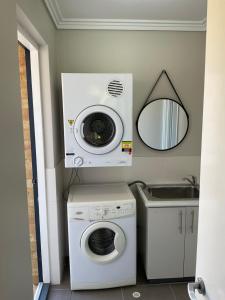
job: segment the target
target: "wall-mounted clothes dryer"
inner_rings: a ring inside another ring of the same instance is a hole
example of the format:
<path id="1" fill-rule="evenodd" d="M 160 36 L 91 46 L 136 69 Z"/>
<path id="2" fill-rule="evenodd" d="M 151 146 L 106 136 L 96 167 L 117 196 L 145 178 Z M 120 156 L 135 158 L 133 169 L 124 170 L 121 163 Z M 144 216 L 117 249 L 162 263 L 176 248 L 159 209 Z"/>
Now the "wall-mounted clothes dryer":
<path id="1" fill-rule="evenodd" d="M 62 73 L 62 80 L 63 107 L 64 127 L 65 165 L 67 168 L 80 167 L 126 166 L 132 165 L 132 152 L 133 148 L 132 135 L 133 127 L 132 129 L 133 93 L 133 89 L 132 74 L 98 74 Z"/>

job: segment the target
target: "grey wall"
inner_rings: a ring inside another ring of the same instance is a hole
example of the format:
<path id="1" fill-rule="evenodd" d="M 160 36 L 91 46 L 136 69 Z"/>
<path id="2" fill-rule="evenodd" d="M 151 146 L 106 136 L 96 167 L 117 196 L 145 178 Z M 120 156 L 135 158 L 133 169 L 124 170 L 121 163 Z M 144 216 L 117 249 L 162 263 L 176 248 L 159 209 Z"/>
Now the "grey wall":
<path id="1" fill-rule="evenodd" d="M 134 125 L 138 114 L 151 88 L 162 69 L 166 69 L 170 75 L 185 106 L 190 116 L 190 129 L 184 142 L 174 149 L 166 152 L 159 152 L 148 149 L 140 140 L 134 127 L 134 168 L 101 168 L 97 170 L 81 170 L 80 174 L 83 181 L 104 181 L 131 180 L 137 178 L 157 180 L 176 180 L 189 172 L 199 175 L 201 139 L 201 133 L 203 98 L 204 74 L 205 46 L 205 32 L 134 31 L 60 30 L 57 34 L 57 60 L 58 88 L 60 92 L 60 72 L 131 72 L 134 76 Z M 164 79 L 153 97 L 169 95 L 174 98 L 174 95 Z M 144 163 L 142 158 L 146 159 L 145 172 L 139 168 Z M 164 166 L 160 172 L 157 167 L 159 161 Z M 191 163 L 195 161 L 195 166 Z"/>
<path id="2" fill-rule="evenodd" d="M 0 75 L 0 101 L 1 105 L 0 114 L 0 139 L 1 143 L 0 150 L 0 239 L 0 298 L 6 300 L 20 299 L 27 300 L 32 299 L 32 286 L 31 267 L 28 228 L 27 202 L 26 197 L 24 159 L 21 109 L 20 98 L 17 47 L 16 16 L 15 1 L 2 0 L 0 7 L 0 38 L 1 42 L 0 57 L 1 72 Z"/>

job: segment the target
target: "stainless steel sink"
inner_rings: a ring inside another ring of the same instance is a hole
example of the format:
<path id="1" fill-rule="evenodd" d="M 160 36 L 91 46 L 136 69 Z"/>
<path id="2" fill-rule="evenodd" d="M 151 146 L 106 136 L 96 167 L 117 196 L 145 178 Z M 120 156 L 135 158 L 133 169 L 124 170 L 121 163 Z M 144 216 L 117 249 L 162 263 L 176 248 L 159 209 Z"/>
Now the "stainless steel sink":
<path id="1" fill-rule="evenodd" d="M 171 201 L 171 199 L 178 200 L 178 199 L 182 199 L 191 200 L 191 199 L 195 200 L 199 198 L 199 189 L 196 187 L 181 185 L 183 186 L 173 186 L 167 185 L 161 186 L 154 185 L 152 186 L 147 186 L 145 189 L 145 193 L 148 199 L 148 200 L 153 201 L 166 200 Z"/>

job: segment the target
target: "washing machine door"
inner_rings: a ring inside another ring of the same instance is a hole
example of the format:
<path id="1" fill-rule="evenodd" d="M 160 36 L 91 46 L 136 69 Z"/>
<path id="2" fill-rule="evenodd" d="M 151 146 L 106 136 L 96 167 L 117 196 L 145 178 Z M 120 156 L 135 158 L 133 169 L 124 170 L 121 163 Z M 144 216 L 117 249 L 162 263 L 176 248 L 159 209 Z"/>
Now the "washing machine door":
<path id="1" fill-rule="evenodd" d="M 106 106 L 102 105 L 95 105 L 87 108 L 81 112 L 78 116 L 75 121 L 74 128 L 74 132 L 75 138 L 80 146 L 86 151 L 93 154 L 99 154 L 99 155 L 108 153 L 115 149 L 120 143 L 122 139 L 124 131 L 123 124 L 121 119 L 119 115 L 112 109 Z"/>
<path id="2" fill-rule="evenodd" d="M 93 224 L 86 229 L 81 238 L 81 248 L 84 254 L 88 256 L 88 258 L 97 263 L 107 263 L 112 261 L 118 258 L 123 252 L 126 246 L 126 239 L 123 230 L 117 225 L 113 223 L 109 222 L 105 222 L 101 221 L 103 222 L 98 222 Z"/>

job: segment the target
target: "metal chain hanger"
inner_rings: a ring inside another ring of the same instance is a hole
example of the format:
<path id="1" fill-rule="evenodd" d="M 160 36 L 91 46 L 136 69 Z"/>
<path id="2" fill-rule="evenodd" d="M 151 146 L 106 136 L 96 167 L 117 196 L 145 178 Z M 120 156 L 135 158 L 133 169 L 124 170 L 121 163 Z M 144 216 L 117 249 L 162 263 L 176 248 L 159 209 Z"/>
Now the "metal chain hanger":
<path id="1" fill-rule="evenodd" d="M 168 74 L 166 71 L 167 70 L 163 70 L 156 81 L 151 90 L 148 96 L 146 102 L 145 100 L 144 107 L 150 100 L 150 98 L 153 93 L 155 89 L 162 77 L 164 75 L 166 76 L 172 88 L 180 103 L 183 108 L 185 108 L 181 100 L 181 99 L 178 94 Z"/>

